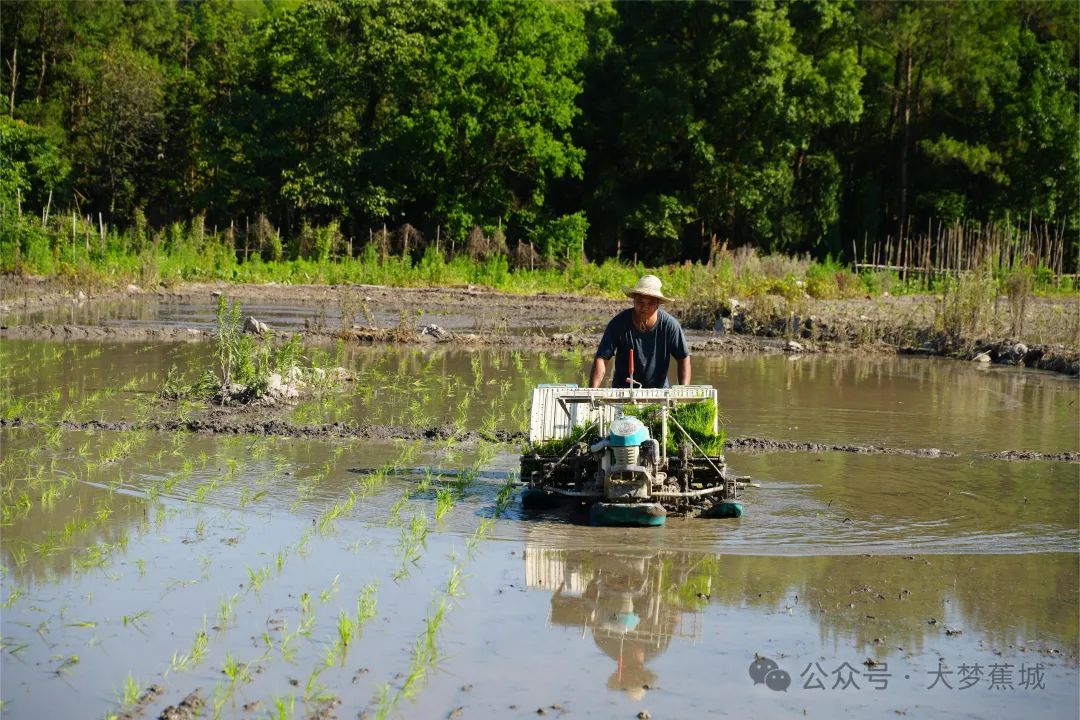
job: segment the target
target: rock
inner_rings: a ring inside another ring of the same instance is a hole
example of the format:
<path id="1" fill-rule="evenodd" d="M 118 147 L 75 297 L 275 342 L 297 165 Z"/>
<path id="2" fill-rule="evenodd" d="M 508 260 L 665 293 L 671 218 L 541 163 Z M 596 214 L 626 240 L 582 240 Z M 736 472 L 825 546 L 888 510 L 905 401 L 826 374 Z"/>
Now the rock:
<path id="1" fill-rule="evenodd" d="M 136 285 L 132 284 L 128 284 L 126 290 L 129 293 L 138 293 L 142 290 Z"/>
<path id="2" fill-rule="evenodd" d="M 352 373 L 345 368 L 340 366 L 327 371 L 328 377 L 333 381 L 337 382 L 352 381 L 355 379 Z"/>
<path id="3" fill-rule="evenodd" d="M 1009 362 L 1013 364 L 1021 364 L 1029 351 L 1029 349 L 1027 345 L 1021 342 L 1018 342 L 1008 347 L 1005 353 Z"/>
<path id="4" fill-rule="evenodd" d="M 84 301 L 87 299 L 87 295 L 82 291 L 80 290 L 77 295 L 76 298 L 77 301 Z"/>
<path id="5" fill-rule="evenodd" d="M 423 327 L 420 331 L 420 337 L 429 337 L 437 340 L 441 340 L 449 337 L 450 333 L 441 327 L 435 324 L 430 324 Z"/>
<path id="6" fill-rule="evenodd" d="M 647 710 L 641 710 L 637 715 L 638 720 L 650 720 L 652 714 Z"/>
<path id="7" fill-rule="evenodd" d="M 300 381 L 286 381 L 280 373 L 271 373 L 267 379 L 267 394 L 273 398 L 278 399 L 292 399 L 299 396 L 299 389 L 302 384 Z"/>
<path id="8" fill-rule="evenodd" d="M 252 316 L 248 316 L 244 323 L 243 332 L 248 333 L 260 334 L 260 335 L 268 333 L 270 329 L 268 325 L 256 319 Z"/>
<path id="9" fill-rule="evenodd" d="M 793 340 L 788 340 L 785 346 L 785 351 L 792 352 L 801 352 L 805 350 L 804 346 L 800 343 Z"/>
<path id="10" fill-rule="evenodd" d="M 984 352 L 980 352 L 972 358 L 973 361 L 979 363 L 990 363 L 991 361 L 990 355 Z"/>
<path id="11" fill-rule="evenodd" d="M 714 325 L 713 330 L 716 333 L 720 335 L 725 335 L 730 330 L 732 323 L 730 319 L 722 316 L 718 316 Z"/>
<path id="12" fill-rule="evenodd" d="M 214 291 L 210 294 L 212 298 L 217 298 L 222 296 L 222 292 L 220 291 Z"/>

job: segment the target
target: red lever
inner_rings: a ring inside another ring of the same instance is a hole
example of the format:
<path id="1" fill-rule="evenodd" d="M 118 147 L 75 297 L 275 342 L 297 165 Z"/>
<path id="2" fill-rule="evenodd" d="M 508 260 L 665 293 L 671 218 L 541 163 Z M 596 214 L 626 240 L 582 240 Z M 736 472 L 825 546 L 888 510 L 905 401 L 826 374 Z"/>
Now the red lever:
<path id="1" fill-rule="evenodd" d="M 633 382 L 634 374 L 634 350 L 631 348 L 629 351 L 629 380 Z"/>

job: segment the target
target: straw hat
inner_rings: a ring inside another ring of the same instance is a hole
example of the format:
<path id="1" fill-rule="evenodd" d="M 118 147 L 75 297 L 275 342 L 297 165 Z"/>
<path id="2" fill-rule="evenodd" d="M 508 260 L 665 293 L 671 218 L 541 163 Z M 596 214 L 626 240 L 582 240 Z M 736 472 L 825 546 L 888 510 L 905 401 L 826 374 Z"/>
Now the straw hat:
<path id="1" fill-rule="evenodd" d="M 646 275 L 641 277 L 633 288 L 622 287 L 623 293 L 632 298 L 635 295 L 642 295 L 656 298 L 662 302 L 666 302 L 671 301 L 671 298 L 665 297 L 661 291 L 661 280 L 657 277 L 653 275 Z"/>

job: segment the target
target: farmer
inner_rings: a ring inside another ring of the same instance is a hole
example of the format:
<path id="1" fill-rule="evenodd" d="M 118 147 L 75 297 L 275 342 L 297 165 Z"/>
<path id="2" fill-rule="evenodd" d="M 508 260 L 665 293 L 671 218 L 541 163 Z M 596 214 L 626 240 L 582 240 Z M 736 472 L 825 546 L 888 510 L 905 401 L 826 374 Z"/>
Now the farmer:
<path id="1" fill-rule="evenodd" d="M 607 370 L 607 363 L 614 355 L 615 365 L 612 386 L 616 388 L 629 388 L 628 378 L 632 375 L 635 382 L 646 388 L 663 388 L 669 386 L 667 375 L 671 357 L 676 360 L 678 384 L 689 384 L 691 380 L 691 365 L 688 345 L 679 322 L 671 315 L 659 307 L 660 303 L 671 300 L 662 294 L 660 279 L 652 275 L 644 275 L 633 288 L 622 287 L 623 292 L 633 300 L 633 307 L 618 313 L 607 325 L 594 359 L 590 379 L 590 388 L 598 388 L 603 381 Z"/>

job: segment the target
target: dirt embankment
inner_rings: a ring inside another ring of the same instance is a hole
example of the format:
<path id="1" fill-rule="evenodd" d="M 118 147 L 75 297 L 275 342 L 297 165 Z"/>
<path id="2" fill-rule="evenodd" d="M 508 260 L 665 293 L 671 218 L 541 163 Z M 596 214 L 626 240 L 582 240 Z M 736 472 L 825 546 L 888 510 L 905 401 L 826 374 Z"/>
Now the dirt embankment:
<path id="1" fill-rule="evenodd" d="M 424 427 L 385 425 L 360 425 L 342 422 L 311 425 L 299 425 L 274 416 L 272 411 L 257 412 L 250 409 L 221 409 L 198 419 L 178 420 L 152 420 L 136 422 L 126 420 L 106 421 L 99 420 L 44 423 L 20 418 L 0 419 L 0 428 L 40 429 L 58 427 L 64 431 L 107 432 L 152 431 L 169 433 L 178 431 L 206 434 L 273 436 L 310 439 L 357 438 L 381 441 L 398 440 L 454 440 L 457 444 L 472 445 L 481 441 L 520 444 L 526 440 L 525 433 L 506 431 L 484 432 L 472 430 L 461 430 L 448 425 Z M 726 451 L 736 453 L 803 452 L 808 453 L 833 452 L 873 455 L 898 455 L 927 458 L 948 458 L 961 456 L 959 452 L 937 448 L 901 448 L 885 446 L 797 442 L 764 438 L 737 437 L 726 440 Z M 1000 452 L 972 454 L 972 458 L 980 458 L 1011 461 L 1048 461 L 1080 463 L 1080 452 L 1043 453 L 1019 450 L 1009 450 Z"/>
<path id="2" fill-rule="evenodd" d="M 172 288 L 146 290 L 135 287 L 91 293 L 33 279 L 5 279 L 0 302 L 0 315 L 26 314 L 78 304 L 142 298 L 163 303 L 207 304 L 221 294 L 246 304 L 293 304 L 312 307 L 313 317 L 320 308 L 372 308 L 382 313 L 405 318 L 424 312 L 472 319 L 472 331 L 435 325 L 417 326 L 404 321 L 392 327 L 352 324 L 348 330 L 323 328 L 321 323 L 312 323 L 302 331 L 308 342 L 331 342 L 340 337 L 359 343 L 441 344 L 465 346 L 485 345 L 527 349 L 593 348 L 607 318 L 627 306 L 625 300 L 538 293 L 526 296 L 495 292 L 475 287 L 435 288 L 393 288 L 377 286 L 332 286 L 232 285 L 224 283 L 191 283 Z M 700 306 L 672 305 L 672 312 L 684 320 L 693 354 L 724 355 L 751 353 L 911 353 L 1021 366 L 1075 375 L 1080 374 L 1080 356 L 1075 343 L 1065 344 L 1040 341 L 1045 337 L 1071 336 L 1073 326 L 1080 326 L 1080 300 L 1034 298 L 1027 304 L 1025 341 L 1008 336 L 1001 321 L 998 336 L 959 341 L 934 329 L 933 298 L 888 296 L 871 299 L 806 300 L 797 312 L 780 312 L 767 301 L 727 302 L 706 318 Z M 207 328 L 153 325 L 12 324 L 0 328 L 0 337 L 15 339 L 130 341 L 209 341 L 213 333 Z M 998 303 L 994 312 L 1008 313 L 1007 303 Z"/>

